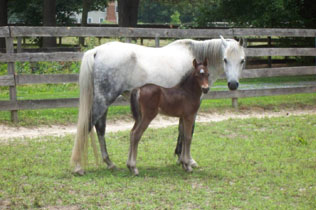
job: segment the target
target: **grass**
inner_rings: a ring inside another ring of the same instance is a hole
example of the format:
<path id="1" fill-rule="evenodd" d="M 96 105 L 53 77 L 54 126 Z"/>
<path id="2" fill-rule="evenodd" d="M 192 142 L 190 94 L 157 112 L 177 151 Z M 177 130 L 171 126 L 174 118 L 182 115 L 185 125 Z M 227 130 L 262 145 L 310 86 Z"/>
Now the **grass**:
<path id="1" fill-rule="evenodd" d="M 173 154 L 177 132 L 177 127 L 172 127 L 161 129 L 150 129 L 146 131 L 139 147 L 138 166 L 140 173 L 140 177 L 133 177 L 125 166 L 128 150 L 129 132 L 121 132 L 108 134 L 107 142 L 111 157 L 119 169 L 115 171 L 106 170 L 105 165 L 98 167 L 92 164 L 87 168 L 87 175 L 80 177 L 72 175 L 69 165 L 69 159 L 73 143 L 74 136 L 58 137 L 42 137 L 38 139 L 18 139 L 0 144 L 0 208 L 24 209 L 29 208 L 76 208 L 139 209 L 316 209 L 316 187 L 315 183 L 316 171 L 316 115 L 258 119 L 232 120 L 203 124 L 197 124 L 193 140 L 192 155 L 200 166 L 191 174 L 184 172 L 181 167 L 175 164 L 176 160 Z M 90 162 L 94 161 L 90 150 Z"/>

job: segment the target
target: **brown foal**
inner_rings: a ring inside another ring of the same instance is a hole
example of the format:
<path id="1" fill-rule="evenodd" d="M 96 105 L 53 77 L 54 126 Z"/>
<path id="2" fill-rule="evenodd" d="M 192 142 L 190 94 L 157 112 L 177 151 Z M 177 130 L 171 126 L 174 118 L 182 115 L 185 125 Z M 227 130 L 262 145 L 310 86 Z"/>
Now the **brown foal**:
<path id="1" fill-rule="evenodd" d="M 166 115 L 180 118 L 184 123 L 184 140 L 181 154 L 179 160 L 185 170 L 191 173 L 192 169 L 196 163 L 191 157 L 190 148 L 192 137 L 192 129 L 196 114 L 199 108 L 202 92 L 207 93 L 209 89 L 208 80 L 209 75 L 207 67 L 207 59 L 204 60 L 203 64 L 198 64 L 195 58 L 193 61 L 194 70 L 184 77 L 180 83 L 176 86 L 171 88 L 165 88 L 152 84 L 147 84 L 139 88 L 132 90 L 130 102 L 131 102 L 131 109 L 135 123 L 131 131 L 130 138 L 130 147 L 127 166 L 134 175 L 138 175 L 138 170 L 136 167 L 136 161 L 138 144 L 144 132 L 150 123 L 157 115 L 159 113 Z"/>

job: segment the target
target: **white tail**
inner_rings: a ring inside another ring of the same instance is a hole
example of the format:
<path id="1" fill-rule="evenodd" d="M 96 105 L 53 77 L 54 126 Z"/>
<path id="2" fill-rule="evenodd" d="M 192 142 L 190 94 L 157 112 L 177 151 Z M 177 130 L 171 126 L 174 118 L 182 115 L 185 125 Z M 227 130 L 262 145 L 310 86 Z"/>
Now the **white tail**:
<path id="1" fill-rule="evenodd" d="M 79 81 L 80 91 L 79 109 L 77 129 L 76 139 L 75 140 L 71 158 L 71 163 L 75 165 L 75 166 L 86 165 L 87 161 L 87 152 L 89 129 L 89 123 L 91 115 L 92 104 L 93 100 L 93 76 L 94 58 L 96 51 L 96 47 L 86 52 L 83 57 L 80 69 Z M 96 146 L 94 138 L 91 138 L 92 142 L 93 150 L 96 151 Z"/>

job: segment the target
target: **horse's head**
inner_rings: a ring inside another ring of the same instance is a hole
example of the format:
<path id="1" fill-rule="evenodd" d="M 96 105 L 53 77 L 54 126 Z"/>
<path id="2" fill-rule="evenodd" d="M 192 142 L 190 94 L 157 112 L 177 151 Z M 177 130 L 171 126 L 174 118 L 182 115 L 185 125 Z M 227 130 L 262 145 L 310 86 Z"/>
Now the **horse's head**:
<path id="1" fill-rule="evenodd" d="M 239 84 L 239 79 L 240 75 L 245 63 L 245 54 L 243 46 L 243 39 L 242 39 L 238 42 L 232 39 L 225 40 L 222 36 L 220 36 L 222 43 L 222 48 L 223 62 L 224 72 L 225 72 L 228 84 L 228 88 L 231 90 L 235 90 L 238 88 Z"/>
<path id="2" fill-rule="evenodd" d="M 194 70 L 195 68 L 193 75 L 194 73 L 194 77 L 198 82 L 198 83 L 202 90 L 202 92 L 206 94 L 209 90 L 209 82 L 208 84 L 209 73 L 207 67 L 207 59 L 205 59 L 203 63 L 198 63 L 195 58 L 193 61 Z"/>

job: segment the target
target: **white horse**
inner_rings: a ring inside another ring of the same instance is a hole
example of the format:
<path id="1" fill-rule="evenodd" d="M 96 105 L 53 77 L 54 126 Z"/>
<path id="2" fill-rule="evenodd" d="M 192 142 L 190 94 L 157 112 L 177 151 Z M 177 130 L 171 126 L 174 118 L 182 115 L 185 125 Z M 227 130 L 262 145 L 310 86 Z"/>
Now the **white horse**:
<path id="1" fill-rule="evenodd" d="M 151 83 L 165 87 L 171 87 L 176 85 L 187 72 L 193 70 L 191 63 L 194 58 L 200 61 L 207 59 L 209 74 L 209 85 L 211 86 L 221 74 L 225 73 L 227 80 L 229 90 L 235 90 L 238 88 L 239 80 L 245 61 L 245 55 L 242 43 L 242 39 L 238 42 L 232 39 L 224 39 L 221 35 L 220 39 L 215 39 L 203 41 L 198 41 L 187 39 L 175 41 L 166 46 L 159 48 L 153 48 L 132 44 L 116 42 L 107 43 L 89 50 L 84 54 L 81 65 L 79 78 L 80 92 L 80 100 L 77 133 L 72 153 L 71 161 L 75 167 L 74 172 L 82 175 L 84 171 L 82 166 L 87 148 L 88 136 L 92 128 L 96 128 L 103 161 L 108 165 L 108 168 L 115 168 L 109 157 L 106 147 L 105 138 L 106 117 L 108 108 L 115 100 L 118 96 L 124 92 L 143 85 L 147 83 Z M 179 156 L 181 152 L 181 145 L 183 134 L 181 121 L 179 127 L 179 136 L 176 150 L 176 154 Z M 192 167 L 197 166 L 196 162 L 192 159 L 190 162 Z M 94 143 L 94 152 L 96 150 Z"/>

